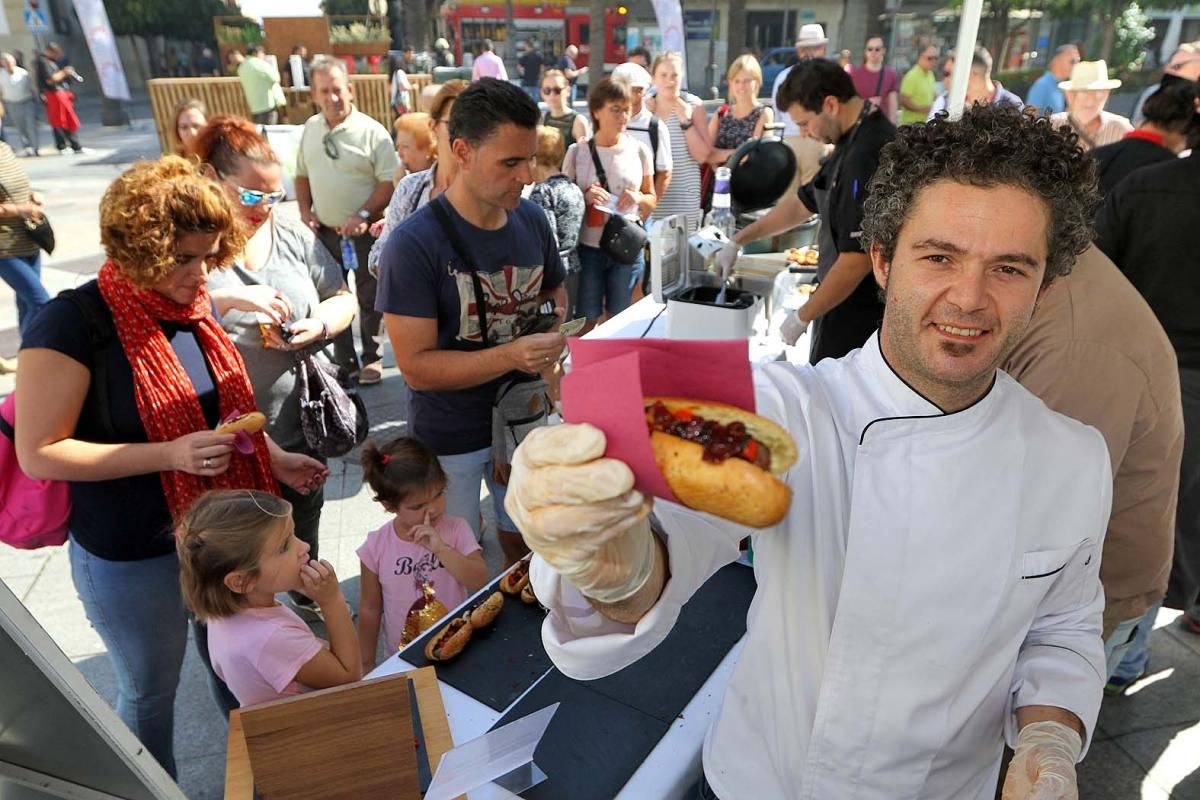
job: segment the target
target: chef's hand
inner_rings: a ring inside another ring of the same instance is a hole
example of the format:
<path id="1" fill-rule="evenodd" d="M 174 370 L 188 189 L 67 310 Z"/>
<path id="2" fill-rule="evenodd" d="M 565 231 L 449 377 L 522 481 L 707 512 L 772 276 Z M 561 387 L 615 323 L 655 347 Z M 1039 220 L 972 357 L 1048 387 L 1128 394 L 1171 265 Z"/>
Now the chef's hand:
<path id="1" fill-rule="evenodd" d="M 633 488 L 634 476 L 625 462 L 603 457 L 607 439 L 600 430 L 588 424 L 563 424 L 538 428 L 530 433 L 515 452 L 505 506 L 529 547 L 586 596 L 602 603 L 615 603 L 633 596 L 646 583 L 654 565 L 655 546 L 648 519 L 652 503 Z"/>
<path id="2" fill-rule="evenodd" d="M 1002 800 L 1078 800 L 1075 765 L 1082 749 L 1082 739 L 1076 731 L 1064 724 L 1052 721 L 1040 721 L 1028 724 L 1020 730 L 1013 759 L 1009 766 L 1002 792 Z"/>
<path id="3" fill-rule="evenodd" d="M 808 328 L 809 322 L 799 318 L 798 312 L 791 312 L 782 324 L 780 330 L 781 337 L 787 346 L 794 346 L 801 336 Z"/>
<path id="4" fill-rule="evenodd" d="M 716 256 L 716 263 L 718 274 L 722 284 L 726 281 L 733 272 L 736 261 L 741 253 L 741 247 L 736 243 L 731 241 L 723 246 Z"/>

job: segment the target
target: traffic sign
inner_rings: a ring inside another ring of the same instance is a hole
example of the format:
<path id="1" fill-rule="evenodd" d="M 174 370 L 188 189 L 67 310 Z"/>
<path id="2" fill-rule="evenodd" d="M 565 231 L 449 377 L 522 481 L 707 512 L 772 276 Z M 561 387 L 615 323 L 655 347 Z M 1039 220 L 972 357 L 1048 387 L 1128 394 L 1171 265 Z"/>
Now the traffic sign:
<path id="1" fill-rule="evenodd" d="M 43 34 L 50 33 L 50 29 L 45 10 L 41 9 L 41 4 L 40 0 L 26 0 L 24 7 L 24 22 L 27 29 L 30 33 L 37 34 Z"/>

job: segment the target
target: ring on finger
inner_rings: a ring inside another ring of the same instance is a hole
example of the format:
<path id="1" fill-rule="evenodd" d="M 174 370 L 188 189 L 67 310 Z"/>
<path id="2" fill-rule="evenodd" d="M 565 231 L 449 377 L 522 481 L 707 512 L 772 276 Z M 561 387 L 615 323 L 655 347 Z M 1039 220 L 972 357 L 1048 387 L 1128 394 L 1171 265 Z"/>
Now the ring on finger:
<path id="1" fill-rule="evenodd" d="M 209 456 L 203 459 L 202 466 L 205 469 L 210 469 L 212 465 L 212 460 Z"/>

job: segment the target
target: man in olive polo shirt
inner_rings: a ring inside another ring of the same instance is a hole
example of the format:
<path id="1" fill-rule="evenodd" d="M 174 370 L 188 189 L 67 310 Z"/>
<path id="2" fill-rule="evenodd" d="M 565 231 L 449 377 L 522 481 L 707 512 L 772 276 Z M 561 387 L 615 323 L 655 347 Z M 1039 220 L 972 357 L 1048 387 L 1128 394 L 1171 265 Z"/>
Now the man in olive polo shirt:
<path id="1" fill-rule="evenodd" d="M 353 107 L 354 92 L 343 63 L 331 58 L 317 58 L 311 68 L 311 95 L 318 112 L 305 123 L 298 154 L 295 187 L 302 220 L 316 232 L 319 239 L 347 271 L 357 266 L 354 279 L 359 308 L 359 328 L 362 341 L 361 373 L 354 351 L 352 334 L 348 329 L 334 340 L 334 359 L 366 385 L 381 381 L 381 360 L 378 337 L 381 332 L 382 315 L 375 310 L 376 280 L 365 268 L 373 240 L 367 231 L 371 222 L 379 219 L 393 192 L 392 176 L 399 164 L 390 135 L 380 123 Z M 351 245 L 358 264 L 347 264 L 343 257 L 343 240 Z"/>

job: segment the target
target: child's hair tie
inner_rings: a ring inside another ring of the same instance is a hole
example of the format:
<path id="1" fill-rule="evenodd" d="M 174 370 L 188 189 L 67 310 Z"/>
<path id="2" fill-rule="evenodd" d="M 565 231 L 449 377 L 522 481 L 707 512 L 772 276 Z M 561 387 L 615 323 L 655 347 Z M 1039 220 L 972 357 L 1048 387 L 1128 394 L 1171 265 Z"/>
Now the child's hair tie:
<path id="1" fill-rule="evenodd" d="M 381 457 L 381 463 L 386 466 L 390 463 L 390 455 L 384 453 Z"/>

